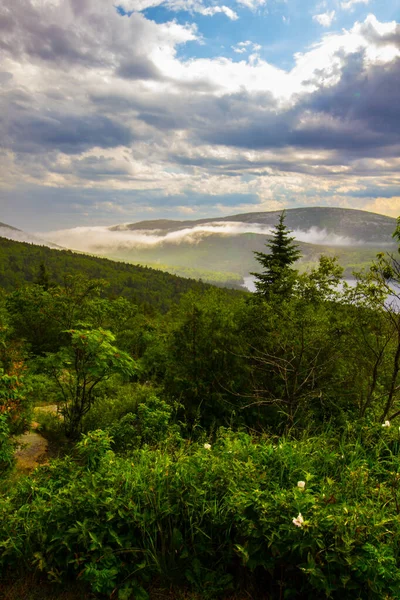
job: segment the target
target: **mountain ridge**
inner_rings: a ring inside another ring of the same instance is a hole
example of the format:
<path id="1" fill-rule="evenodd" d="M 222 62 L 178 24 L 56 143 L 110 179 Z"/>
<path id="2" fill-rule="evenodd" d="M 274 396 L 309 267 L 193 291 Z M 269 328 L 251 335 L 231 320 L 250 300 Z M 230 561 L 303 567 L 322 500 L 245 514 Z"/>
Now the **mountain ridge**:
<path id="1" fill-rule="evenodd" d="M 288 228 L 294 231 L 298 230 L 306 231 L 314 227 L 331 233 L 361 240 L 365 243 L 392 243 L 392 234 L 396 225 L 396 218 L 357 209 L 334 207 L 299 207 L 301 208 L 285 209 L 286 217 L 285 222 Z M 110 231 L 146 231 L 160 230 L 165 232 L 181 230 L 190 227 L 194 227 L 211 223 L 225 223 L 229 222 L 258 224 L 272 227 L 277 223 L 281 210 L 233 214 L 223 217 L 214 217 L 191 220 L 175 220 L 163 219 L 147 220 L 108 227 Z"/>
<path id="2" fill-rule="evenodd" d="M 155 219 L 105 227 L 80 227 L 48 233 L 46 241 L 10 226 L 0 229 L 0 237 L 51 247 L 58 250 L 67 248 L 76 252 L 144 266 L 169 272 L 185 277 L 200 279 L 218 285 L 236 286 L 259 267 L 253 251 L 264 252 L 273 227 L 282 211 L 276 210 L 251 213 L 242 213 L 221 217 L 190 220 Z M 345 277 L 352 277 L 353 272 L 368 268 L 378 252 L 395 248 L 393 234 L 396 224 L 396 218 L 360 210 L 335 207 L 303 207 L 286 210 L 286 224 L 293 233 L 302 253 L 298 268 L 302 271 L 316 265 L 321 254 L 336 257 L 345 271 Z"/>

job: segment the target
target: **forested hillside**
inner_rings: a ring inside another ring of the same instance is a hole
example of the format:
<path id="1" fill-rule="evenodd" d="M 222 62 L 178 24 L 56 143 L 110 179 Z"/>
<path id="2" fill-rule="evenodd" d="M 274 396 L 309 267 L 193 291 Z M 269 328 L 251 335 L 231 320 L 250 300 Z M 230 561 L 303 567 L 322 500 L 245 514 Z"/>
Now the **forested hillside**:
<path id="1" fill-rule="evenodd" d="M 206 289 L 206 285 L 196 280 L 179 277 L 158 270 L 72 252 L 67 250 L 56 250 L 26 243 L 13 241 L 0 237 L 0 287 L 8 291 L 27 284 L 36 282 L 39 275 L 40 265 L 44 265 L 50 282 L 54 284 L 62 284 L 65 274 L 85 274 L 86 277 L 103 279 L 108 283 L 103 292 L 108 296 L 121 296 L 141 305 L 165 311 L 178 301 L 182 294 L 186 293 L 190 290 L 199 290 Z"/>
<path id="2" fill-rule="evenodd" d="M 400 312 L 400 261 L 383 251 L 353 288 L 346 286 L 336 259 L 322 255 L 316 267 L 302 274 L 296 269 L 300 250 L 282 214 L 264 251 L 256 253 L 255 295 L 207 286 L 154 271 L 90 257 L 4 241 L 0 242 L 3 288 L 0 298 L 0 541 L 0 595 L 11 600 L 91 599 L 148 600 L 341 599 L 396 599 L 400 597 Z M 46 451 L 27 464 L 24 448 L 15 453 L 25 431 L 45 442 Z M 393 236 L 400 248 L 400 220 Z"/>

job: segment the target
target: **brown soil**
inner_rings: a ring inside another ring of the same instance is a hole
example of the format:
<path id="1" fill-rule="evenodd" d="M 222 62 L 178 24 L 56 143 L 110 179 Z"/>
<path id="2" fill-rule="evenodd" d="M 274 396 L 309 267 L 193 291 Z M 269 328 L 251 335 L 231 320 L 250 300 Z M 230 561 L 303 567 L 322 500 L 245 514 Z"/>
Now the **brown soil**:
<path id="1" fill-rule="evenodd" d="M 48 441 L 41 435 L 35 431 L 38 425 L 38 424 L 35 420 L 32 424 L 33 431 L 30 431 L 18 437 L 19 445 L 15 453 L 17 471 L 24 473 L 28 473 L 34 469 L 40 464 L 46 463 L 48 458 Z M 34 411 L 37 413 L 42 412 L 57 414 L 57 405 L 47 405 L 43 406 L 35 407 Z"/>
<path id="2" fill-rule="evenodd" d="M 16 465 L 17 470 L 21 472 L 28 472 L 36 468 L 39 464 L 43 464 L 46 460 L 46 456 L 48 445 L 47 440 L 39 434 L 33 431 L 31 431 L 19 436 L 19 441 L 20 445 L 15 453 Z"/>

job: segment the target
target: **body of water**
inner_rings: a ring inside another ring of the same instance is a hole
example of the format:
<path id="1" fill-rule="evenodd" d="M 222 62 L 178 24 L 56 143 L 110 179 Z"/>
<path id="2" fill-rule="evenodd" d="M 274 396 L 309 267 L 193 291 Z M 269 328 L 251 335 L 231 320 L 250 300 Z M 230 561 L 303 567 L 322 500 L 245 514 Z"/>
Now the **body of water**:
<path id="1" fill-rule="evenodd" d="M 395 285 L 391 285 L 391 286 L 395 293 L 388 296 L 386 301 L 386 305 L 394 307 L 396 311 L 400 311 L 400 290 L 399 286 Z M 244 287 L 251 292 L 256 292 L 255 280 L 255 276 L 250 275 L 243 277 L 243 287 Z M 344 279 L 344 282 L 348 284 L 349 286 L 354 287 L 357 283 L 355 279 L 349 279 Z"/>

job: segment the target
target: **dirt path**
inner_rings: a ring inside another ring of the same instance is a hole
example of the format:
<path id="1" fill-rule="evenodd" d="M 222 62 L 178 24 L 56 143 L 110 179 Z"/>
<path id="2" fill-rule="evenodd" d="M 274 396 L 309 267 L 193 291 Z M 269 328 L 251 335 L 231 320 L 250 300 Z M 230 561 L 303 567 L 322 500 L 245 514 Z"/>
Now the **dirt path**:
<path id="1" fill-rule="evenodd" d="M 16 463 L 16 469 L 21 472 L 29 472 L 34 469 L 40 464 L 44 464 L 47 460 L 48 442 L 42 435 L 33 430 L 19 436 L 18 440 L 20 444 L 15 453 Z M 35 413 L 43 412 L 57 414 L 57 405 L 38 406 L 34 408 Z M 39 425 L 35 421 L 31 424 L 34 430 Z"/>
<path id="2" fill-rule="evenodd" d="M 38 433 L 31 431 L 19 436 L 20 445 L 15 453 L 16 465 L 17 470 L 21 472 L 28 472 L 34 469 L 39 465 L 46 461 L 46 455 L 48 447 L 48 443 L 46 439 Z"/>

